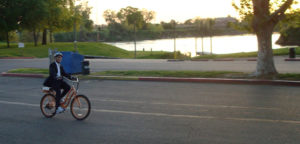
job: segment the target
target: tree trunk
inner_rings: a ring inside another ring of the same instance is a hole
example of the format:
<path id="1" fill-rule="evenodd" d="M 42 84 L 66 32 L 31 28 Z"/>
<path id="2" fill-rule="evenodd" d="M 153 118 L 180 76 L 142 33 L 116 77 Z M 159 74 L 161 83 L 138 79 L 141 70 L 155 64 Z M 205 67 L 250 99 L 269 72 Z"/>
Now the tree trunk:
<path id="1" fill-rule="evenodd" d="M 50 43 L 53 43 L 52 32 L 51 28 L 50 31 Z"/>
<path id="2" fill-rule="evenodd" d="M 35 28 L 33 31 L 34 45 L 35 46 L 37 46 L 37 36 Z"/>
<path id="3" fill-rule="evenodd" d="M 264 25 L 266 26 L 262 26 L 256 33 L 258 42 L 258 52 L 257 61 L 256 76 L 261 77 L 277 75 L 277 71 L 275 67 L 273 58 L 272 41 L 272 37 L 273 27 L 269 25 Z"/>
<path id="4" fill-rule="evenodd" d="M 9 36 L 9 32 L 7 30 L 6 35 L 7 45 L 8 49 L 10 47 Z"/>
<path id="5" fill-rule="evenodd" d="M 47 45 L 47 29 L 44 29 L 43 32 L 42 41 L 42 45 Z"/>

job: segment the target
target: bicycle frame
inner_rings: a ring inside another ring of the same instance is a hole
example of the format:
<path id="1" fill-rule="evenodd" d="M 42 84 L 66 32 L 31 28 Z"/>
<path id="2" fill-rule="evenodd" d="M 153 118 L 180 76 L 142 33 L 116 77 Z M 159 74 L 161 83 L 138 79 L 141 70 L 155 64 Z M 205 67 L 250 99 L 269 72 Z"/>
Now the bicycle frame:
<path id="1" fill-rule="evenodd" d="M 73 97 L 75 97 L 77 95 L 79 86 L 79 82 L 78 77 L 76 81 L 72 81 L 64 77 L 64 80 L 71 81 L 72 83 L 71 89 L 69 90 L 65 97 L 64 101 L 60 103 L 60 106 L 63 108 L 67 108 L 71 101 Z M 77 88 L 75 88 L 74 83 L 77 83 Z M 80 103 L 76 98 L 76 102 L 78 103 L 79 106 L 80 104 Z"/>
<path id="2" fill-rule="evenodd" d="M 73 85 L 71 88 L 66 95 L 66 96 L 63 102 L 60 103 L 60 105 L 62 108 L 66 108 L 69 104 L 72 98 L 77 95 L 77 93 Z"/>

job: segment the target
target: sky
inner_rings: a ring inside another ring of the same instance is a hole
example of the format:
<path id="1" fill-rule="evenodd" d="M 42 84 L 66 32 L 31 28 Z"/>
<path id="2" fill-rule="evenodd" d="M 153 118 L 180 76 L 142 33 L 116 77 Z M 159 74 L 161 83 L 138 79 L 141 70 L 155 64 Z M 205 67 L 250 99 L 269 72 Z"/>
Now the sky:
<path id="1" fill-rule="evenodd" d="M 168 22 L 173 19 L 179 22 L 184 22 L 185 20 L 192 19 L 196 17 L 206 18 L 209 17 L 213 18 L 220 17 L 226 17 L 229 15 L 233 17 L 238 17 L 238 14 L 232 6 L 232 0 L 105 0 L 107 1 L 101 0 L 83 0 L 88 1 L 88 5 L 92 8 L 91 14 L 91 18 L 95 24 L 106 24 L 106 23 L 103 17 L 103 12 L 108 9 L 113 10 L 117 12 L 122 8 L 129 6 L 135 7 L 141 9 L 145 9 L 157 12 L 156 13 L 156 18 L 151 22 L 155 23 L 159 23 L 162 21 Z"/>

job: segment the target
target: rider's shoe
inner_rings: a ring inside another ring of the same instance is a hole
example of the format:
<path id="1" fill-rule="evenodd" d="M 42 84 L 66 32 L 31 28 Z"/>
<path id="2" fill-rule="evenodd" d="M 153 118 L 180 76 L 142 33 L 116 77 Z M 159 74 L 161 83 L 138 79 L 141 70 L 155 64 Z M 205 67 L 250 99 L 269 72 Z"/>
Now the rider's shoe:
<path id="1" fill-rule="evenodd" d="M 56 111 L 56 115 L 57 114 L 61 113 L 65 111 L 65 109 L 61 107 L 58 107 Z"/>

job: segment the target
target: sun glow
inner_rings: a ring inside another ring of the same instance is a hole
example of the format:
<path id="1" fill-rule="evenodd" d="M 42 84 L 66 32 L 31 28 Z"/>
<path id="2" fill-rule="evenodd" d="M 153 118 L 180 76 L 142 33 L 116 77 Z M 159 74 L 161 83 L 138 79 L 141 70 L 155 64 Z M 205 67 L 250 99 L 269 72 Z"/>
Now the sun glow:
<path id="1" fill-rule="evenodd" d="M 184 22 L 185 20 L 192 19 L 199 16 L 203 18 L 212 17 L 212 18 L 219 17 L 226 17 L 229 15 L 233 17 L 238 17 L 238 14 L 232 6 L 232 1 L 238 2 L 239 0 L 159 0 L 161 1 L 155 0 L 111 0 L 107 1 L 93 0 L 82 0 L 84 1 L 88 1 L 88 5 L 92 7 L 91 19 L 97 24 L 104 24 L 106 23 L 102 15 L 105 10 L 109 9 L 117 11 L 128 6 L 136 7 L 140 9 L 144 8 L 148 10 L 155 11 L 156 15 L 155 20 L 151 21 L 155 23 L 159 23 L 162 21 L 168 22 L 173 19 L 179 22 Z M 299 3 L 292 8 L 300 8 L 300 4 Z"/>
<path id="2" fill-rule="evenodd" d="M 114 0 L 106 1 L 92 0 L 88 0 L 88 5 L 93 7 L 91 17 L 95 23 L 100 24 L 105 24 L 105 21 L 102 16 L 105 10 L 109 9 L 117 11 L 122 8 L 130 6 L 142 9 L 143 8 L 156 12 L 156 19 L 152 22 L 158 23 L 162 21 L 168 22 L 172 19 L 180 22 L 184 22 L 186 20 L 194 18 L 198 16 L 205 18 L 208 17 L 225 17 L 229 15 L 234 16 L 238 16 L 234 9 L 231 5 L 231 0 L 183 0 L 163 0 L 159 1 L 155 0 Z"/>

